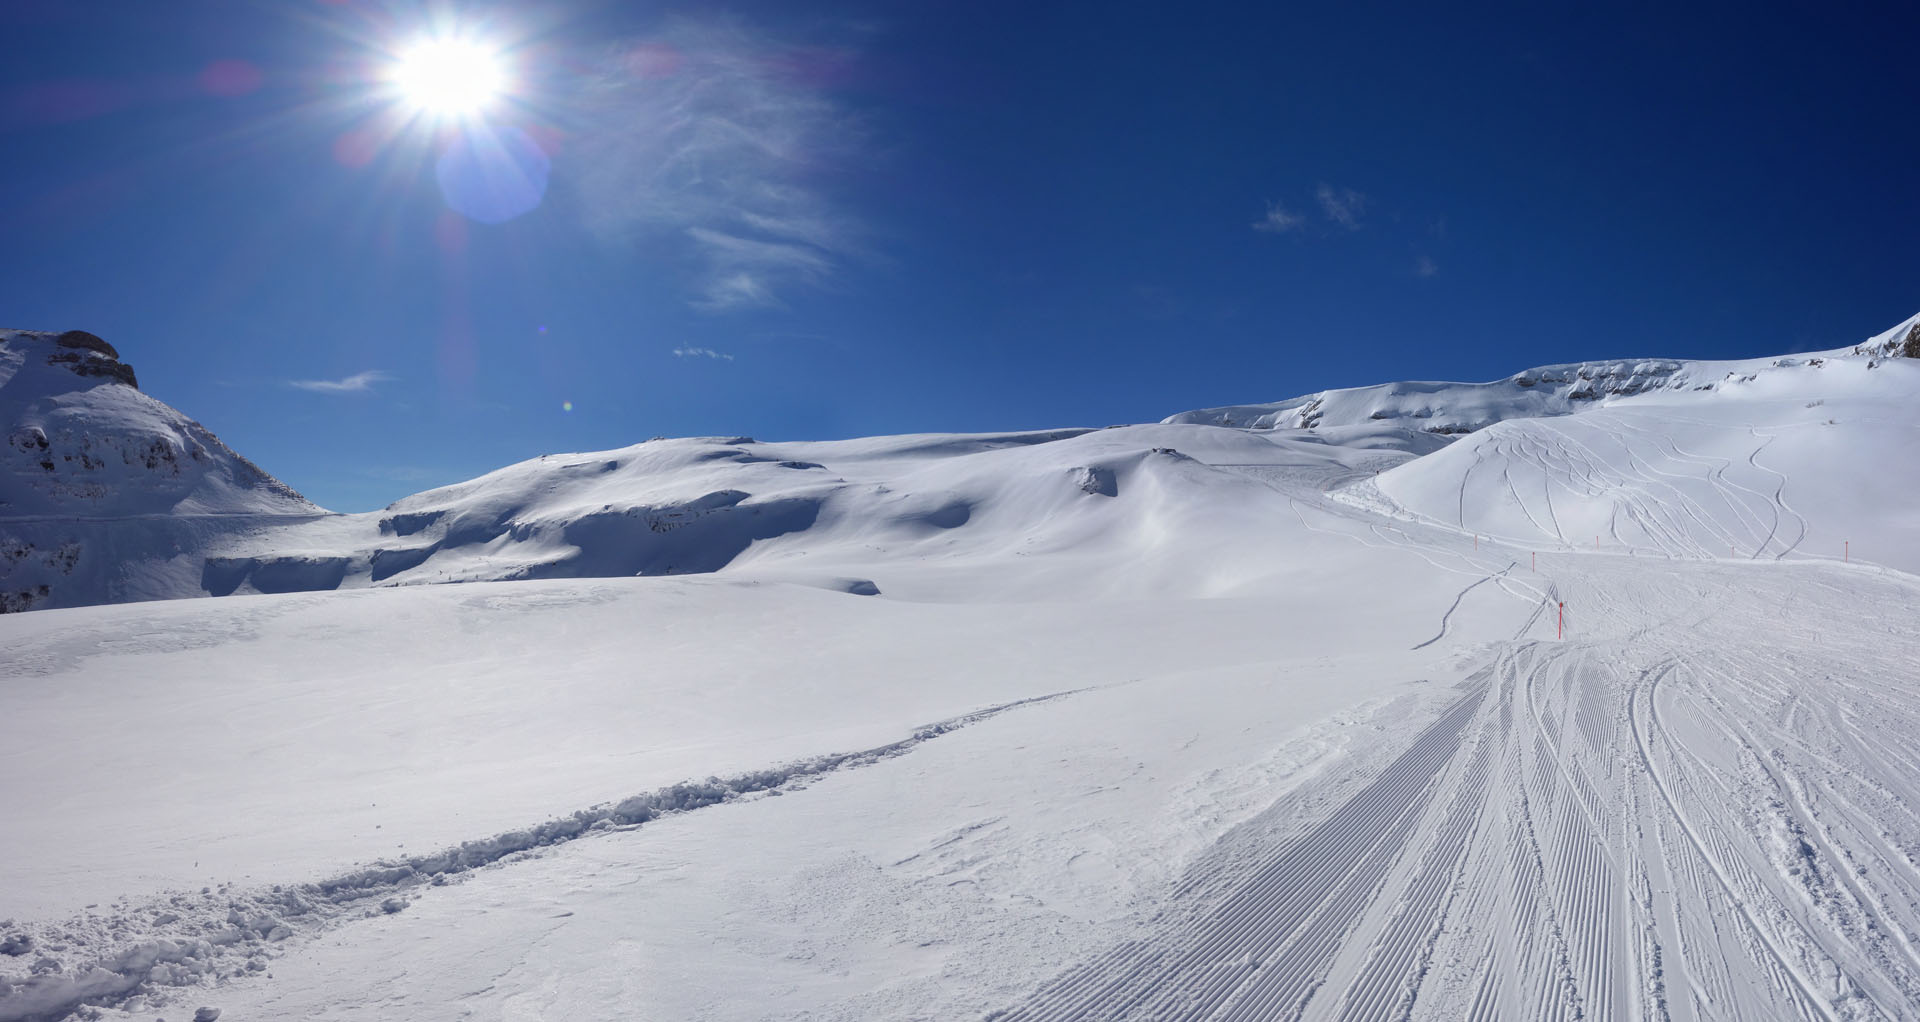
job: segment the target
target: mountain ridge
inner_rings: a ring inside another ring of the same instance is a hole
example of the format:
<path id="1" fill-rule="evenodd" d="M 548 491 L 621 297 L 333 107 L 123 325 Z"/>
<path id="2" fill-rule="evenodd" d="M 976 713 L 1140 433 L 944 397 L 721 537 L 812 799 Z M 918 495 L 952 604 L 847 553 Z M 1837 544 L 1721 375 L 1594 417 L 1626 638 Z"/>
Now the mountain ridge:
<path id="1" fill-rule="evenodd" d="M 0 472 L 0 611 L 151 599 L 515 579 L 724 573 L 861 594 L 939 600 L 955 578 L 995 572 L 1010 595 L 1160 585 L 1201 594 L 1278 567 L 1251 561 L 1226 572 L 1205 542 L 1182 535 L 1261 505 L 1263 479 L 1302 472 L 1352 483 L 1383 476 L 1372 498 L 1457 528 L 1493 532 L 1513 524 L 1493 510 L 1441 512 L 1447 490 L 1494 463 L 1568 491 L 1567 520 L 1581 525 L 1649 513 L 1622 490 L 1638 472 L 1693 473 L 1693 463 L 1641 451 L 1632 470 L 1604 485 L 1574 481 L 1566 464 L 1529 464 L 1503 423 L 1555 420 L 1615 408 L 1743 409 L 1749 423 L 1818 424 L 1826 395 L 1859 395 L 1879 408 L 1911 389 L 1904 351 L 1920 338 L 1919 315 L 1859 345 L 1809 355 L 1733 361 L 1626 359 L 1537 367 L 1485 384 L 1402 382 L 1319 392 L 1279 402 L 1181 412 L 1157 424 L 990 434 L 921 434 L 836 441 L 760 443 L 749 437 L 661 438 L 609 451 L 545 455 L 360 514 L 328 513 L 254 465 L 186 416 L 141 392 L 113 346 L 90 334 L 0 330 L 0 421 L 10 437 Z M 1716 525 L 1706 531 L 1626 529 L 1621 535 L 1673 557 L 1710 553 L 1740 530 Z M 1689 442 L 1751 457 L 1730 418 Z M 1767 539 L 1757 548 L 1784 557 L 1797 547 Z M 1469 456 L 1432 457 L 1478 436 Z M 1566 543 L 1557 524 L 1543 535 Z M 1535 539 L 1525 523 L 1508 531 Z"/>
<path id="2" fill-rule="evenodd" d="M 1366 421 L 1409 421 L 1423 431 L 1449 436 L 1471 433 L 1507 419 L 1573 414 L 1609 399 L 1660 391 L 1713 391 L 1730 382 L 1749 382 L 1757 373 L 1848 358 L 1920 358 L 1920 314 L 1858 344 L 1815 353 L 1736 360 L 1694 360 L 1667 358 L 1628 358 L 1572 362 L 1531 368 L 1488 382 L 1402 381 L 1318 391 L 1274 402 L 1218 406 L 1175 413 L 1161 422 L 1202 424 L 1254 430 L 1295 429 L 1355 425 Z"/>

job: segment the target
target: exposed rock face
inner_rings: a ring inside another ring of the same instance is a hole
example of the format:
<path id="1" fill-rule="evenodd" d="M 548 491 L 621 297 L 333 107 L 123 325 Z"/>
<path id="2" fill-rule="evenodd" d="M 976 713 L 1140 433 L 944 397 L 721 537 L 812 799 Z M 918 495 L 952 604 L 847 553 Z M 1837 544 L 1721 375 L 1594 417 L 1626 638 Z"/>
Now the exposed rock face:
<path id="1" fill-rule="evenodd" d="M 57 336 L 56 343 L 62 347 L 77 348 L 96 352 L 116 360 L 120 359 L 117 350 L 97 335 L 81 330 L 68 330 Z"/>
<path id="2" fill-rule="evenodd" d="M 1854 355 L 1866 355 L 1881 358 L 1909 358 L 1920 359 L 1920 316 L 1915 316 L 1890 330 L 1874 336 L 1852 350 Z"/>
<path id="3" fill-rule="evenodd" d="M 47 357 L 48 364 L 63 366 L 82 378 L 96 378 L 122 383 L 137 388 L 138 384 L 132 367 L 120 361 L 117 350 L 98 336 L 85 331 L 70 330 L 58 335 L 54 340 L 59 349 Z"/>
<path id="4" fill-rule="evenodd" d="M 1506 418 L 1570 414 L 1601 400 L 1660 390 L 1712 390 L 1718 382 L 1688 371 L 1689 364 L 1673 360 L 1651 359 L 1566 364 L 1530 369 L 1503 380 L 1472 384 L 1414 381 L 1321 392 L 1269 404 L 1219 407 L 1181 413 L 1162 421 L 1257 429 L 1308 429 L 1351 426 L 1372 422 L 1394 422 L 1443 437 L 1470 433 Z"/>

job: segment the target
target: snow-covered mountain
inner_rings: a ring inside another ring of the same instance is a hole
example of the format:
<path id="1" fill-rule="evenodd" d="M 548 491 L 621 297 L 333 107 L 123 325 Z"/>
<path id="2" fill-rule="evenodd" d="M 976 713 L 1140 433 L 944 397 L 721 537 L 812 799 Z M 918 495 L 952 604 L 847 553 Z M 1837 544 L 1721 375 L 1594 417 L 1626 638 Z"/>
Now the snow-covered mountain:
<path id="1" fill-rule="evenodd" d="M 1890 358 L 1899 357 L 1911 359 L 1920 359 L 1920 314 L 1876 336 L 1856 348 L 1854 353 Z"/>
<path id="2" fill-rule="evenodd" d="M 323 513 L 300 495 L 233 451 L 197 422 L 138 390 L 134 371 L 109 343 L 89 333 L 0 330 L 0 425 L 7 437 L 0 454 L 0 611 L 177 596 L 198 572 L 205 542 L 262 524 Z"/>
<path id="3" fill-rule="evenodd" d="M 0 513 L 0 605 L 17 609 L 165 598 L 494 580 L 724 573 L 936 600 L 960 578 L 990 573 L 1010 592 L 1045 592 L 1069 576 L 1081 587 L 1232 589 L 1202 548 L 1167 557 L 1169 535 L 1191 545 L 1252 506 L 1243 496 L 1279 463 L 1337 464 L 1349 484 L 1385 472 L 1348 495 L 1465 530 L 1560 547 L 1607 536 L 1631 549 L 1675 555 L 1796 556 L 1863 538 L 1862 555 L 1904 559 L 1896 543 L 1920 536 L 1895 502 L 1827 500 L 1851 487 L 1876 485 L 1854 455 L 1871 449 L 1868 420 L 1907 421 L 1918 317 L 1862 344 L 1814 355 L 1730 362 L 1627 360 L 1536 368 L 1493 383 L 1396 383 L 1309 395 L 1282 402 L 1180 413 L 1157 425 L 1002 434 L 901 436 L 842 441 L 761 443 L 746 437 L 661 439 L 613 451 L 545 456 L 360 515 L 327 514 L 229 449 L 197 423 L 134 389 L 132 373 L 98 337 L 12 331 L 0 335 L 0 415 L 10 431 Z M 1686 494 L 1694 511 L 1684 522 L 1658 518 L 1643 499 L 1648 479 Z M 1790 498 L 1769 461 L 1790 450 L 1803 470 Z M 1847 416 L 1821 407 L 1829 397 L 1851 402 Z M 1640 445 L 1615 457 L 1608 445 L 1632 437 Z M 1584 428 L 1608 439 L 1568 440 Z M 1466 479 L 1500 479 L 1491 490 Z"/>
<path id="4" fill-rule="evenodd" d="M 1313 429 L 1385 421 L 1444 436 L 1470 433 L 1509 419 L 1567 415 L 1643 394 L 1709 393 L 1752 381 L 1760 374 L 1779 369 L 1816 368 L 1830 360 L 1853 357 L 1920 358 L 1920 315 L 1858 345 L 1809 355 L 1738 361 L 1694 361 L 1670 359 L 1626 359 L 1573 363 L 1528 369 L 1501 380 L 1483 383 L 1412 381 L 1323 391 L 1272 403 L 1215 407 L 1178 413 L 1162 421 L 1254 429 Z"/>

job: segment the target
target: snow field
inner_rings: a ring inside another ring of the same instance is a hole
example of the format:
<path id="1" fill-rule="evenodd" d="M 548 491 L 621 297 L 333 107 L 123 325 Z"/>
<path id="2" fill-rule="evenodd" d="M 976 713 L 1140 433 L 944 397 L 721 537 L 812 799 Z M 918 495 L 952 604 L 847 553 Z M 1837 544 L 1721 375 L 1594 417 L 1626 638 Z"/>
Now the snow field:
<path id="1" fill-rule="evenodd" d="M 1276 793 L 1309 788 L 1337 793 L 1353 787 L 1376 764 L 1379 743 L 1431 716 L 1437 686 L 1384 685 L 1360 705 L 1336 711 L 1355 691 L 1317 691 L 1310 681 L 1326 666 L 1361 678 L 1381 667 L 1363 662 L 1269 666 L 1263 671 L 1201 672 L 1098 689 L 996 716 L 869 768 L 832 774 L 782 798 L 720 807 L 647 825 L 652 842 L 596 837 L 426 895 L 401 916 L 372 923 L 392 936 L 339 933 L 274 964 L 275 981 L 222 992 L 233 1010 L 263 1017 L 299 1017 L 338 1005 L 340 974 L 366 978 L 355 1010 L 425 1019 L 510 1018 L 526 1013 L 702 1019 L 978 1017 L 991 1013 L 1120 934 L 1138 931 L 1189 861 L 1207 853 L 1221 832 L 1259 813 Z M 1228 699 L 1243 712 L 1228 722 L 1207 710 Z M 504 939 L 495 912 L 521 919 Z M 431 943 L 426 959 L 392 954 Z M 492 987 L 484 999 L 458 996 L 481 985 Z M 543 911 L 521 916 L 523 898 Z"/>
<path id="2" fill-rule="evenodd" d="M 1422 629 L 1403 629 L 1400 656 L 1479 666 L 1415 683 L 1329 693 L 1325 678 L 1406 677 L 1407 668 L 1321 654 L 1252 670 L 1173 672 L 1015 709 L 868 767 L 823 776 L 785 798 L 724 805 L 572 844 L 423 893 L 403 914 L 340 928 L 271 965 L 276 978 L 223 988 L 223 1002 L 254 1017 L 519 1017 L 523 1013 L 704 1019 L 934 1017 L 1065 1018 L 1912 1018 L 1919 999 L 1920 872 L 1909 735 L 1920 712 L 1912 685 L 1920 602 L 1910 580 L 1826 565 L 1747 565 L 1552 554 L 1537 575 L 1512 567 L 1511 552 L 1413 523 L 1380 521 L 1302 489 L 1297 520 L 1358 555 L 1420 554 L 1418 570 L 1466 590 L 1446 642 L 1425 647 L 1442 601 L 1434 597 Z M 1552 643 L 1544 596 L 1569 602 L 1569 640 Z M 365 977 L 364 994 L 339 991 L 341 975 Z"/>

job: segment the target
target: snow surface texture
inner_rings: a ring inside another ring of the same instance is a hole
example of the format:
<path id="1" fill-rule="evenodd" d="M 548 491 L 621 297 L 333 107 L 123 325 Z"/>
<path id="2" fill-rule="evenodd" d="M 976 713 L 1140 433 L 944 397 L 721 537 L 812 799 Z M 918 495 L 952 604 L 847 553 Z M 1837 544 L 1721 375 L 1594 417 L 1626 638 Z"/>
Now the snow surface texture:
<path id="1" fill-rule="evenodd" d="M 55 610 L 0 618 L 0 819 L 9 822 L 0 900 L 0 1020 L 181 1017 L 217 1004 L 226 1019 L 1169 1019 L 1920 1019 L 1920 773 L 1907 746 L 1920 721 L 1920 585 L 1916 584 L 1915 366 L 1902 351 L 1911 322 L 1856 349 L 1740 365 L 1684 363 L 1660 378 L 1713 382 L 1580 399 L 1576 415 L 1502 417 L 1458 440 L 1366 414 L 1304 430 L 1177 423 L 1088 431 L 778 444 L 715 437 L 537 460 L 363 516 L 322 516 L 210 533 L 193 590 L 343 589 Z"/>

